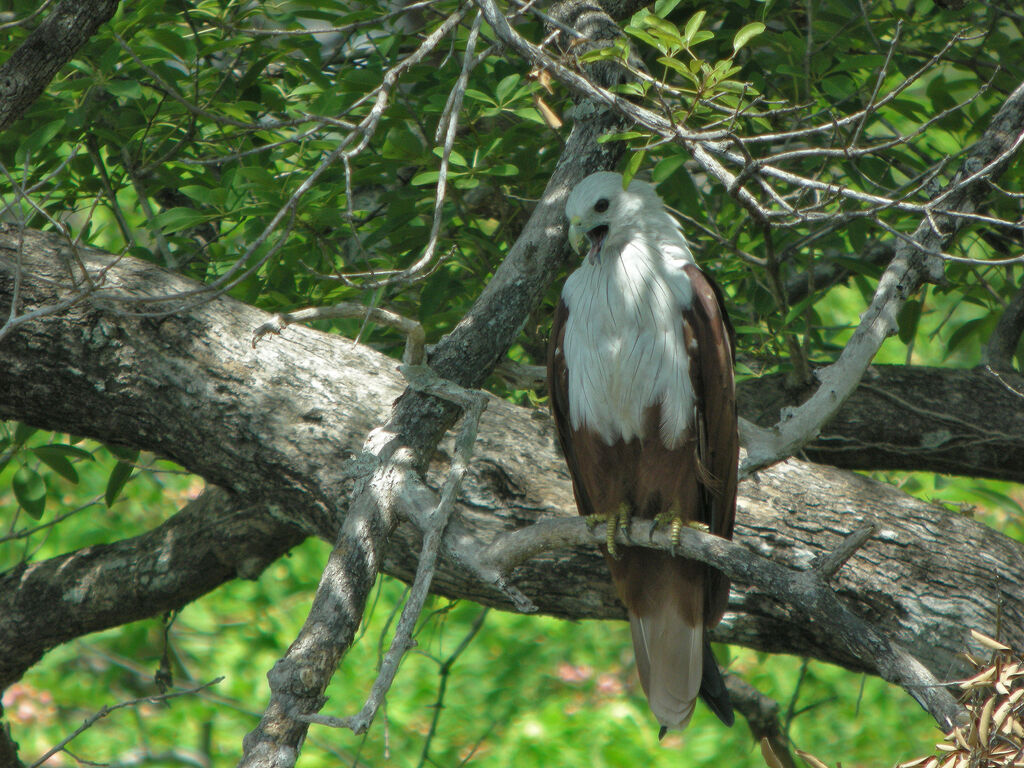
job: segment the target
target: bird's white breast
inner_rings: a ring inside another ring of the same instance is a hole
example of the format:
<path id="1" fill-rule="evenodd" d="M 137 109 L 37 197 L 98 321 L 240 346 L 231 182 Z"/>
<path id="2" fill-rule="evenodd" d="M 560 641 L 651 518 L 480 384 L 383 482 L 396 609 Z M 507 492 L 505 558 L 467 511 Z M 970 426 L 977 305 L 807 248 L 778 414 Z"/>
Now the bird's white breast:
<path id="1" fill-rule="evenodd" d="M 644 414 L 650 406 L 661 404 L 661 437 L 667 446 L 676 448 L 693 419 L 694 395 L 689 373 L 689 360 L 683 337 L 682 312 L 692 304 L 693 290 L 683 267 L 692 260 L 683 242 L 682 250 L 665 247 L 634 236 L 620 246 L 606 242 L 599 262 L 588 260 L 567 279 L 562 296 L 568 311 L 562 350 L 568 371 L 568 392 L 571 425 L 575 430 L 584 426 L 599 433 L 607 444 L 644 437 Z"/>

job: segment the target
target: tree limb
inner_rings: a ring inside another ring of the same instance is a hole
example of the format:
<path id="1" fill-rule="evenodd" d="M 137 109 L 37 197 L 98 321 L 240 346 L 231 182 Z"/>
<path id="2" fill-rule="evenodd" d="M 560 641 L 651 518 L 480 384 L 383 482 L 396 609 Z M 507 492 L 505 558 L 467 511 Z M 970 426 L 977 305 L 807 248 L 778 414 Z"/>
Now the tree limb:
<path id="1" fill-rule="evenodd" d="M 1019 397 L 984 369 L 962 370 L 919 366 L 871 365 L 853 393 L 812 442 L 804 446 L 803 452 L 810 460 L 850 469 L 927 471 L 1024 482 L 1024 410 Z M 791 389 L 782 373 L 742 382 L 737 389 L 740 415 L 766 428 L 777 421 L 780 413 L 798 406 L 811 392 L 811 388 Z M 1024 390 L 1024 380 L 1011 372 L 1001 376 Z"/>
<path id="2" fill-rule="evenodd" d="M 19 327 L 0 348 L 0 417 L 155 451 L 228 488 L 223 515 L 179 515 L 143 537 L 23 566 L 5 575 L 0 595 L 0 647 L 35 649 L 20 656 L 3 655 L 2 682 L 15 680 L 48 649 L 81 634 L 179 607 L 225 580 L 256 573 L 278 547 L 312 533 L 332 542 L 349 509 L 354 479 L 369 470 L 356 460 L 364 433 L 383 420 L 405 385 L 393 361 L 347 339 L 297 326 L 252 348 L 250 335 L 269 315 L 224 297 L 181 316 L 157 321 L 125 315 L 117 305 L 78 303 L 66 313 Z M 960 674 L 968 626 L 993 635 L 1000 624 L 1009 643 L 1024 646 L 1024 562 L 1021 545 L 965 516 L 922 503 L 891 487 L 840 471 L 789 460 L 742 483 L 736 541 L 788 568 L 807 568 L 816 555 L 833 550 L 851 529 L 874 524 L 881 531 L 838 572 L 837 594 L 852 608 L 919 659 L 941 679 Z M 445 533 L 445 552 L 467 549 L 472 541 L 488 545 L 500 533 L 573 510 L 571 487 L 547 415 L 490 398 L 456 515 Z M 563 617 L 619 618 L 623 615 L 599 554 L 589 547 L 547 552 L 515 569 L 507 578 L 541 612 Z M 759 587 L 737 587 L 715 638 L 768 651 L 807 655 L 865 671 L 864 663 Z M 23 297 L 29 310 L 59 300 L 68 293 L 63 242 L 55 235 L 25 231 Z M 153 265 L 83 249 L 78 256 L 98 281 L 97 290 L 167 294 L 192 283 Z M 481 581 L 444 554 L 434 581 L 434 591 L 510 610 L 516 607 L 500 583 Z M 416 524 L 399 525 L 383 555 L 383 570 L 411 581 L 422 535 Z M 13 259 L 23 235 L 0 229 L 0 305 L 11 296 Z M 447 441 L 417 494 L 437 493 L 444 482 L 452 449 Z M 164 581 L 144 578 L 148 565 L 173 552 L 180 557 Z M 24 608 L 49 605 L 45 630 Z M 242 568 L 231 553 L 252 560 Z"/>
<path id="3" fill-rule="evenodd" d="M 44 90 L 58 72 L 103 24 L 112 18 L 119 4 L 118 0 L 62 0 L 47 17 L 23 42 L 0 68 L 0 130 L 4 130 L 17 120 Z"/>

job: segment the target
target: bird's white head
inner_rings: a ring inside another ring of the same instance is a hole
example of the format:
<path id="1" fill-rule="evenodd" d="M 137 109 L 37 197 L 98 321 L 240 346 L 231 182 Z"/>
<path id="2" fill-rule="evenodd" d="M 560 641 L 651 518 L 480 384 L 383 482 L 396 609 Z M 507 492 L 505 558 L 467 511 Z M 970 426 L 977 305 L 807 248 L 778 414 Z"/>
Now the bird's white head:
<path id="1" fill-rule="evenodd" d="M 594 261 L 599 260 L 603 243 L 620 228 L 630 222 L 661 217 L 668 218 L 661 200 L 652 186 L 642 181 L 632 180 L 627 189 L 623 190 L 621 174 L 612 172 L 597 172 L 586 177 L 576 185 L 570 194 L 566 206 L 566 214 L 569 220 L 569 242 L 575 252 L 580 253 L 585 237 L 589 239 L 590 245 L 587 256 Z"/>

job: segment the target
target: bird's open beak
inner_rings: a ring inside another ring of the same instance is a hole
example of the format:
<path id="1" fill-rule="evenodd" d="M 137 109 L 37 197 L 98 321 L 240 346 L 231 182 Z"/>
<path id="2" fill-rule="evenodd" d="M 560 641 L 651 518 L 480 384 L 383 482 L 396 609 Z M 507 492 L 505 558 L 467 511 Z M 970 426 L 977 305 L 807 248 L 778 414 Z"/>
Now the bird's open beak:
<path id="1" fill-rule="evenodd" d="M 584 233 L 580 226 L 578 221 L 570 221 L 569 236 L 569 242 L 574 251 L 579 255 L 582 251 L 585 238 L 591 243 L 585 257 L 596 263 L 599 259 L 601 249 L 608 230 L 608 226 L 599 226 L 589 232 Z"/>

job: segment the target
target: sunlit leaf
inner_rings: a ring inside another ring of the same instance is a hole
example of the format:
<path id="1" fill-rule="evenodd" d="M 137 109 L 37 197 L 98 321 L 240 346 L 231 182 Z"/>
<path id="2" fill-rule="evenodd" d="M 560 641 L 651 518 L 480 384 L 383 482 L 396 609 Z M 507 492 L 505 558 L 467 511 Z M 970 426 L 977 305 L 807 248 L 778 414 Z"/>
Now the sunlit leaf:
<path id="1" fill-rule="evenodd" d="M 636 152 L 631 156 L 623 173 L 623 188 L 627 187 L 639 169 L 646 155 L 645 151 L 641 150 Z"/>
<path id="2" fill-rule="evenodd" d="M 733 42 L 733 48 L 734 52 L 738 52 L 742 48 L 753 38 L 761 34 L 765 31 L 766 27 L 762 22 L 751 22 L 739 30 L 734 37 Z"/>
<path id="3" fill-rule="evenodd" d="M 706 15 L 706 11 L 700 10 L 693 14 L 685 26 L 683 36 L 686 46 L 691 45 L 695 35 L 699 29 Z"/>

